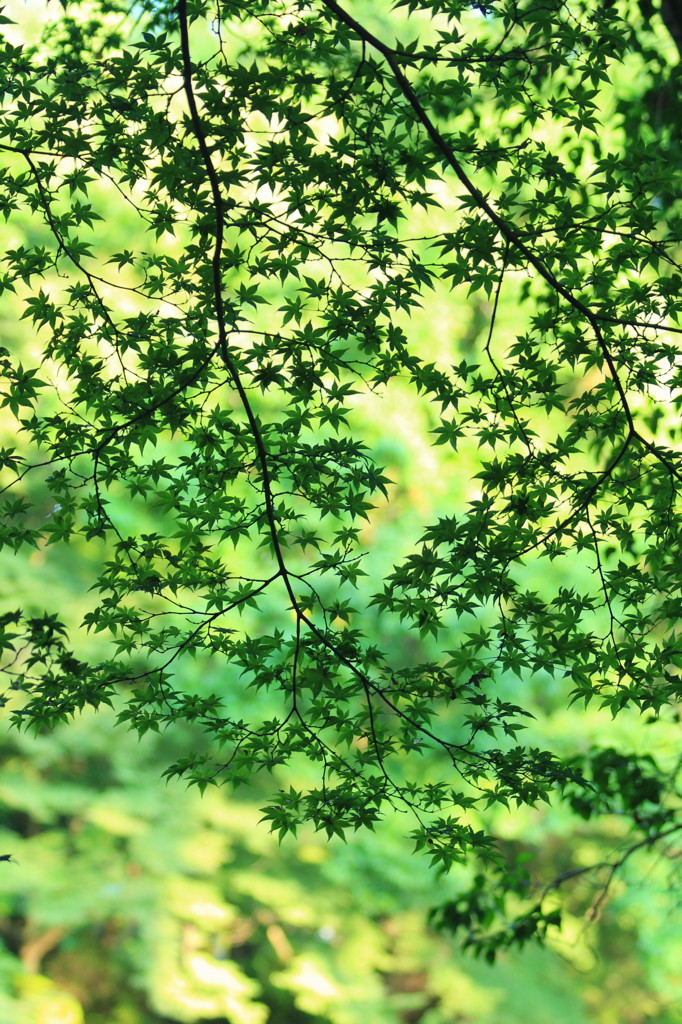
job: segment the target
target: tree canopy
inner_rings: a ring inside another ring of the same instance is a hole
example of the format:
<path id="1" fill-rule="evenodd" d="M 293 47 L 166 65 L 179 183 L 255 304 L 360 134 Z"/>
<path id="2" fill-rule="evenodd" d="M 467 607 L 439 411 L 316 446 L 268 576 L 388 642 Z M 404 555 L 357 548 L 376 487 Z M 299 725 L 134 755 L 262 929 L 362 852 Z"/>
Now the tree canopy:
<path id="1" fill-rule="evenodd" d="M 88 553 L 96 577 L 89 611 L 77 622 L 46 593 L 42 608 L 6 607 L 1 620 L 5 695 L 14 725 L 42 730 L 122 694 L 121 724 L 139 733 L 191 722 L 198 742 L 166 770 L 200 786 L 247 784 L 258 771 L 291 778 L 264 806 L 263 817 L 282 838 L 308 822 L 331 837 L 373 827 L 387 814 L 404 811 L 405 833 L 443 870 L 460 861 L 477 865 L 470 889 L 435 910 L 433 920 L 485 955 L 543 934 L 560 919 L 553 891 L 585 870 L 600 872 L 605 886 L 633 851 L 663 842 L 681 828 L 677 759 L 656 750 L 657 723 L 677 716 L 682 660 L 680 390 L 681 237 L 678 72 L 674 36 L 656 11 L 629 3 L 420 0 L 381 4 L 264 0 L 138 4 L 90 0 L 43 25 L 3 15 L 0 205 L 7 223 L 30 227 L 0 258 L 5 307 L 31 328 L 24 341 L 3 347 L 1 544 L 12 551 L 70 544 Z M 530 866 L 485 826 L 486 807 L 565 802 L 579 816 L 620 815 L 632 838 L 608 861 L 572 867 L 540 888 Z M 408 546 L 370 562 L 401 483 L 381 462 L 382 404 L 390 394 L 429 418 L 435 460 L 424 466 L 423 488 L 451 476 L 450 506 L 422 524 Z M 536 742 L 526 690 L 553 693 L 558 706 L 597 704 L 614 715 L 638 713 L 651 728 L 638 748 L 623 754 L 608 739 L 573 750 Z M 477 295 L 485 327 L 464 344 L 452 324 L 466 295 Z M 123 222 L 128 244 L 114 252 L 102 225 Z M 191 656 L 198 661 L 194 686 L 176 671 Z M 412 324 L 426 317 L 427 337 L 415 340 Z"/>

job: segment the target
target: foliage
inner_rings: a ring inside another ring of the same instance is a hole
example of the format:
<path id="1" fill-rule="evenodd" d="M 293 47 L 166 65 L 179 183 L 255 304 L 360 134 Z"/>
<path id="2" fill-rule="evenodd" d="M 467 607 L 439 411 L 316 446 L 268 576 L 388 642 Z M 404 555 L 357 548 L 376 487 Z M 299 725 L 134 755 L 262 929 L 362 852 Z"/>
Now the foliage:
<path id="1" fill-rule="evenodd" d="M 204 796 L 178 782 L 164 784 L 159 777 L 165 759 L 192 739 L 186 728 L 168 736 L 123 734 L 111 744 L 114 711 L 87 711 L 76 721 L 37 738 L 13 730 L 3 739 L 0 824 L 3 847 L 13 848 L 18 863 L 0 873 L 0 1004 L 5 1024 L 150 1024 L 228 1020 L 236 1024 L 283 1020 L 297 1024 L 353 1024 L 368 1019 L 386 1024 L 447 1024 L 461 1019 L 481 1024 L 543 1024 L 549 1014 L 569 1024 L 607 1024 L 614 1020 L 667 1022 L 665 986 L 647 985 L 630 932 L 607 912 L 598 927 L 569 946 L 505 956 L 493 967 L 457 956 L 449 942 L 428 932 L 422 906 L 461 882 L 457 868 L 448 884 L 436 879 L 425 861 L 416 861 L 401 837 L 401 822 L 393 819 L 378 837 L 362 833 L 353 844 L 325 840 L 310 829 L 280 845 L 259 826 L 258 802 L 211 788 Z M 679 958 L 679 936 L 671 936 L 652 951 L 650 966 L 658 971 L 662 957 Z M 616 991 L 608 984 L 613 962 L 618 964 Z M 598 837 L 573 839 L 578 850 Z"/>
<path id="2" fill-rule="evenodd" d="M 19 440 L 3 448 L 2 544 L 8 551 L 86 543 L 98 565 L 94 600 L 79 623 L 48 597 L 27 611 L 9 605 L 0 622 L 12 723 L 42 732 L 83 710 L 124 701 L 117 720 L 141 735 L 186 722 L 211 741 L 180 752 L 165 774 L 198 784 L 250 784 L 261 770 L 278 778 L 262 814 L 281 839 L 309 824 L 331 839 L 374 827 L 396 808 L 411 812 L 413 841 L 440 870 L 476 861 L 473 885 L 436 910 L 433 918 L 491 961 L 499 950 L 540 938 L 560 920 L 553 891 L 588 868 L 614 875 L 636 851 L 666 840 L 679 828 L 676 759 L 599 741 L 588 751 L 545 742 L 529 724 L 538 708 L 516 697 L 530 687 L 558 686 L 560 701 L 658 720 L 673 715 L 680 688 L 679 509 L 679 151 L 665 113 L 677 77 L 664 28 L 627 4 L 419 1 L 352 13 L 334 0 L 142 6 L 131 14 L 114 0 L 69 8 L 41 32 L 9 25 L 3 48 L 0 147 L 6 156 L 0 201 L 9 228 L 30 218 L 33 234 L 6 247 L 0 284 L 32 338 L 3 352 L 5 429 L 18 424 Z M 433 446 L 467 454 L 435 462 L 437 473 L 476 463 L 456 505 L 429 520 L 380 577 L 363 566 L 378 508 L 395 486 L 371 450 L 362 408 L 399 388 L 433 417 Z M 584 819 L 617 814 L 633 835 L 626 852 L 567 869 L 546 891 L 491 828 L 496 808 L 533 806 L 562 800 Z M 490 321 L 485 339 L 464 353 L 431 335 L 420 348 L 410 326 L 452 290 L 480 296 Z M 416 658 L 375 639 L 399 620 L 413 633 Z M 192 657 L 221 668 L 215 687 L 180 669 Z M 130 226 L 125 244 L 112 249 L 103 222 L 123 215 Z M 498 322 L 503 295 L 519 309 L 510 329 Z"/>

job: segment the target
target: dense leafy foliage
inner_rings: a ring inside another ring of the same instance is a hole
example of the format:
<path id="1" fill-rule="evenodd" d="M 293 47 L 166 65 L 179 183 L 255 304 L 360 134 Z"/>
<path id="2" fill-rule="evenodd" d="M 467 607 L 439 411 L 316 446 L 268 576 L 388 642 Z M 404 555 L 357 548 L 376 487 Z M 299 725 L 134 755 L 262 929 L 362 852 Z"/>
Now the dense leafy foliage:
<path id="1" fill-rule="evenodd" d="M 620 814 L 634 834 L 628 850 L 591 867 L 611 875 L 631 852 L 659 842 L 679 828 L 675 761 L 602 743 L 584 751 L 523 739 L 532 709 L 515 695 L 526 684 L 559 688 L 561 700 L 657 718 L 673 713 L 680 689 L 679 363 L 679 148 L 671 122 L 673 44 L 661 25 L 629 5 L 421 0 L 354 12 L 333 0 L 141 6 L 133 11 L 110 0 L 72 8 L 40 33 L 8 23 L 1 68 L 2 209 L 10 227 L 30 214 L 33 234 L 6 247 L 0 284 L 34 334 L 31 343 L 3 350 L 5 427 L 13 419 L 19 440 L 3 449 L 2 545 L 11 550 L 86 543 L 99 564 L 93 602 L 79 624 L 61 607 L 8 608 L 2 619 L 7 696 L 14 725 L 52 728 L 76 712 L 125 697 L 117 719 L 141 734 L 185 720 L 208 736 L 211 744 L 183 752 L 166 772 L 199 784 L 248 783 L 259 770 L 289 778 L 262 811 L 281 838 L 307 823 L 331 837 L 374 826 L 394 809 L 408 811 L 414 843 L 444 870 L 459 860 L 479 865 L 471 886 L 433 915 L 485 956 L 544 934 L 560 920 L 556 904 L 487 826 L 486 809 L 564 800 L 581 817 Z M 435 464 L 437 474 L 473 467 L 455 505 L 425 524 L 379 580 L 363 566 L 382 507 L 398 485 L 374 455 L 366 427 L 397 388 L 405 401 L 429 408 L 434 446 L 456 451 Z M 487 328 L 481 340 L 459 351 L 436 314 L 449 293 L 480 295 Z M 221 668 L 214 686 L 177 671 L 188 656 Z M 400 620 L 415 636 L 412 654 L 376 637 Z M 127 242 L 111 249 L 103 222 L 125 218 Z M 432 309 L 430 336 L 416 344 L 411 324 Z M 497 322 L 504 301 L 517 307 L 513 325 Z M 245 687 L 254 695 L 247 712 L 233 711 Z M 104 638 L 95 653 L 85 632 Z"/>

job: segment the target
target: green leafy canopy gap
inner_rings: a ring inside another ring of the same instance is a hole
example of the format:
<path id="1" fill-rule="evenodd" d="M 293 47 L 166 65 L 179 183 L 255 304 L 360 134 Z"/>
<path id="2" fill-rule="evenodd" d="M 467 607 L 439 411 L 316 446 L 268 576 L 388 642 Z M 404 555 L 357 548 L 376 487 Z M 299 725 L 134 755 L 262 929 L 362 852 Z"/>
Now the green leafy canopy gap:
<path id="1" fill-rule="evenodd" d="M 7 557 L 34 549 L 35 571 L 68 548 L 94 587 L 82 623 L 56 602 L 19 609 L 7 601 L 0 621 L 5 695 L 15 726 L 47 730 L 86 707 L 117 702 L 120 723 L 142 734 L 185 719 L 196 727 L 196 748 L 166 770 L 200 786 L 246 783 L 263 770 L 274 780 L 264 819 L 282 838 L 307 824 L 333 838 L 376 826 L 387 813 L 405 812 L 406 831 L 439 869 L 475 864 L 470 888 L 434 911 L 433 920 L 492 961 L 499 949 L 540 938 L 561 922 L 556 892 L 584 872 L 601 880 L 601 899 L 631 853 L 666 844 L 681 827 L 677 760 L 654 737 L 675 715 L 681 687 L 680 360 L 680 154 L 675 4 L 659 13 L 632 3 L 418 0 L 382 4 L 261 0 L 127 5 L 115 0 L 91 0 L 46 19 L 31 7 L 4 8 L 0 87 L 3 334 L 0 540 Z M 535 808 L 552 800 L 585 819 L 618 815 L 620 849 L 608 860 L 575 866 L 543 884 L 489 825 L 495 806 Z M 422 484 L 424 515 L 414 536 L 394 531 L 416 496 L 402 481 L 397 438 L 383 408 L 424 417 L 432 448 Z M 604 710 L 602 735 L 573 750 L 539 721 L 573 704 Z M 608 735 L 608 716 L 645 714 L 651 739 L 624 752 Z"/>

